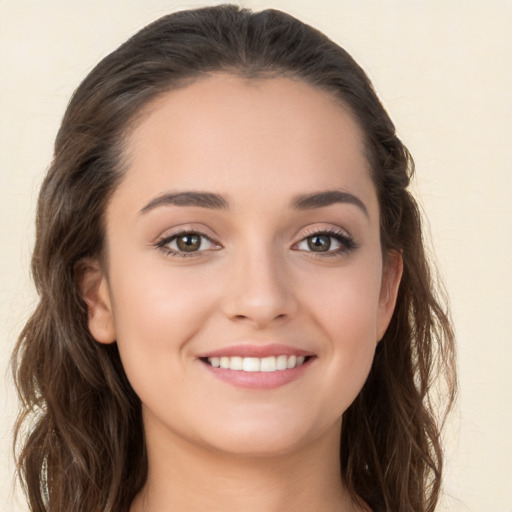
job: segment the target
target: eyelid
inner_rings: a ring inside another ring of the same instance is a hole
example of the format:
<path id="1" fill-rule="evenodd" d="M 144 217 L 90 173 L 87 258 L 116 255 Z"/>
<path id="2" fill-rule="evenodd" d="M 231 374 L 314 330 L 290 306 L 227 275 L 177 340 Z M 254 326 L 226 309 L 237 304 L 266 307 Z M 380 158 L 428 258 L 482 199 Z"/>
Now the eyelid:
<path id="1" fill-rule="evenodd" d="M 305 252 L 318 257 L 329 257 L 341 255 L 348 253 L 358 248 L 359 244 L 354 240 L 353 236 L 344 229 L 339 227 L 332 226 L 328 227 L 317 227 L 306 229 L 301 233 L 299 241 L 293 245 L 292 249 Z M 336 239 L 341 246 L 340 248 L 330 249 L 324 252 L 317 252 L 309 250 L 301 249 L 298 246 L 309 238 L 321 235 Z"/>
<path id="2" fill-rule="evenodd" d="M 163 240 L 185 234 L 197 234 L 205 237 L 217 243 L 218 236 L 208 226 L 201 223 L 192 222 L 188 223 L 181 223 L 179 224 L 160 231 L 160 234 L 154 240 L 153 245 L 156 245 Z"/>
<path id="3" fill-rule="evenodd" d="M 191 226 L 181 226 L 165 232 L 155 241 L 154 246 L 168 255 L 180 257 L 192 257 L 201 255 L 206 252 L 210 252 L 221 248 L 221 244 L 216 241 L 214 237 L 204 232 L 204 230 L 195 228 Z M 180 237 L 186 235 L 195 235 L 210 242 L 213 247 L 188 252 L 170 248 L 168 245 Z"/>
<path id="4" fill-rule="evenodd" d="M 309 226 L 301 230 L 298 236 L 302 239 L 311 236 L 319 234 L 325 234 L 340 235 L 344 236 L 348 238 L 352 238 L 349 232 L 345 229 L 339 226 L 332 225 L 332 224 L 325 225 L 319 224 L 321 225 Z"/>

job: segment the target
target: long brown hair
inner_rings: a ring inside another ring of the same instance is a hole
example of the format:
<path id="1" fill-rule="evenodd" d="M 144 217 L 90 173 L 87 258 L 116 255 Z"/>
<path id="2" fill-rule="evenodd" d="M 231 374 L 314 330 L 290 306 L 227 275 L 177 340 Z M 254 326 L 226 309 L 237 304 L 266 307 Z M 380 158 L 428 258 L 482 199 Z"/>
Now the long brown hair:
<path id="1" fill-rule="evenodd" d="M 252 78 L 287 74 L 333 94 L 351 110 L 366 137 L 366 149 L 379 199 L 383 256 L 392 248 L 403 254 L 404 272 L 392 321 L 377 349 L 373 366 L 364 388 L 344 415 L 340 459 L 343 479 L 353 495 L 366 501 L 374 511 L 432 512 L 438 500 L 442 467 L 440 424 L 455 392 L 453 335 L 447 313 L 436 293 L 436 283 L 426 258 L 418 208 L 407 189 L 414 165 L 365 73 L 347 53 L 321 33 L 286 14 L 272 9 L 256 13 L 232 5 L 177 12 L 162 18 L 146 27 L 98 64 L 77 89 L 67 109 L 55 145 L 54 158 L 41 189 L 37 212 L 36 241 L 32 263 L 33 277 L 40 297 L 38 306 L 21 333 L 12 358 L 15 379 L 23 407 L 16 426 L 18 472 L 33 512 L 125 512 L 147 478 L 147 464 L 140 404 L 123 371 L 116 345 L 103 345 L 94 341 L 87 327 L 87 309 L 77 287 L 76 273 L 82 259 L 100 257 L 104 246 L 104 214 L 107 203 L 123 174 L 123 143 L 141 108 L 161 94 L 207 72 L 224 71 Z M 439 376 L 444 387 L 432 388 Z M 434 398 L 431 391 L 441 389 Z"/>

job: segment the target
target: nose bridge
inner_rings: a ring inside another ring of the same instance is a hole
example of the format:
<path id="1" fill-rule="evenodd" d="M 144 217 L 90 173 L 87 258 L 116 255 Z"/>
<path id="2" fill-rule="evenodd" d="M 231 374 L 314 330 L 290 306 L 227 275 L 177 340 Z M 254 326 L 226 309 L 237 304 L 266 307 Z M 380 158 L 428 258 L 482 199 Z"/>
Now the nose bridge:
<path id="1" fill-rule="evenodd" d="M 296 306 L 292 290 L 292 284 L 288 276 L 285 255 L 274 249 L 273 244 L 260 241 L 260 243 L 249 243 L 237 250 L 232 262 L 233 268 L 231 281 L 225 303 L 225 312 L 231 319 L 251 321 L 259 326 L 264 326 L 272 321 L 285 319 L 293 316 Z"/>

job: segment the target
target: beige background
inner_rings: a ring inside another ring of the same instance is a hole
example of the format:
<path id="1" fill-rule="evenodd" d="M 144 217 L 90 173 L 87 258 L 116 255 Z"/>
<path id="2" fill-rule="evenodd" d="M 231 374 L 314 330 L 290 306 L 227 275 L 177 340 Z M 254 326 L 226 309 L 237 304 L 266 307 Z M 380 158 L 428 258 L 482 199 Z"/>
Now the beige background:
<path id="1" fill-rule="evenodd" d="M 248 0 L 240 3 L 253 8 L 273 7 L 286 10 L 319 28 L 347 49 L 368 72 L 417 163 L 418 177 L 416 186 L 429 221 L 441 272 L 450 293 L 459 346 L 460 398 L 447 430 L 447 474 L 443 511 L 512 512 L 512 371 L 512 338 L 510 331 L 512 280 L 512 141 L 512 2 L 508 0 L 360 0 Z M 52 142 L 70 94 L 91 67 L 144 24 L 169 11 L 206 4 L 202 2 L 151 0 L 45 0 L 0 0 L 0 279 L 0 405 L 0 510 L 16 512 L 26 510 L 15 497 L 12 481 L 13 467 L 9 444 L 16 403 L 7 368 L 12 345 L 35 300 L 28 269 L 33 237 L 33 217 L 38 186 L 51 157 Z"/>

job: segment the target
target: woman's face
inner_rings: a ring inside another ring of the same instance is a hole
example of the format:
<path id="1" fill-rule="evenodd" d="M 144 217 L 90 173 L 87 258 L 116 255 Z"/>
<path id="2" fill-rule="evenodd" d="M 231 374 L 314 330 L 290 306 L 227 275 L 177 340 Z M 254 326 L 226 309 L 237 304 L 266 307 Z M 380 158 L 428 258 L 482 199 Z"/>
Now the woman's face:
<path id="1" fill-rule="evenodd" d="M 173 439 L 236 454 L 284 453 L 314 441 L 338 438 L 342 414 L 356 397 L 368 375 L 376 346 L 390 321 L 400 277 L 400 257 L 392 257 L 384 269 L 379 236 L 379 210 L 359 128 L 348 111 L 326 93 L 299 81 L 283 78 L 250 81 L 227 74 L 216 74 L 164 95 L 148 107 L 127 140 L 126 172 L 106 211 L 108 266 L 89 273 L 90 330 L 99 342 L 108 343 L 116 339 L 127 376 L 142 402 L 147 437 L 154 440 Z"/>

